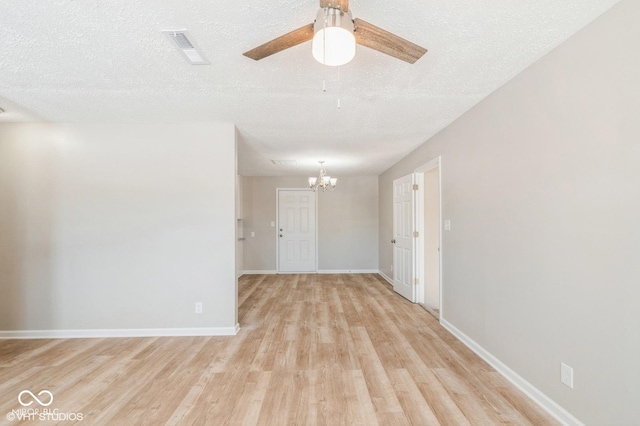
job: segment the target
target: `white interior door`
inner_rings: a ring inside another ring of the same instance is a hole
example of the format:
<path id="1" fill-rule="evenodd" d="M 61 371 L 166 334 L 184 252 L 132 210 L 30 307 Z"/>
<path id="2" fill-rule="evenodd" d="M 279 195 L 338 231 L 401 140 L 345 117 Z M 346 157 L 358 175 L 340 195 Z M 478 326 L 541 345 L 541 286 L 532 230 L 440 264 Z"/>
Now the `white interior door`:
<path id="1" fill-rule="evenodd" d="M 278 189 L 278 272 L 316 272 L 316 193 L 310 190 L 294 190 Z"/>
<path id="2" fill-rule="evenodd" d="M 393 214 L 393 286 L 395 291 L 412 302 L 416 303 L 416 289 L 414 283 L 415 276 L 414 259 L 414 193 L 413 189 L 414 175 L 412 174 L 393 181 L 393 203 L 394 207 Z"/>

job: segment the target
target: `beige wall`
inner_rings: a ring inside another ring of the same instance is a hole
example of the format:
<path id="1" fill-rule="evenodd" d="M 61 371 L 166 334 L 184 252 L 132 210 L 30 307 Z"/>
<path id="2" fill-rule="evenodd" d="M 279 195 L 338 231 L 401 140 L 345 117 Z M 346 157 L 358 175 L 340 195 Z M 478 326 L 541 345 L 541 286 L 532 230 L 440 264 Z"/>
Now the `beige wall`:
<path id="1" fill-rule="evenodd" d="M 318 248 L 319 270 L 377 270 L 377 247 L 378 215 L 377 178 L 373 176 L 355 177 L 346 176 L 339 177 L 337 189 L 318 194 Z M 244 251 L 244 270 L 249 271 L 273 271 L 277 270 L 276 259 L 276 237 L 275 228 L 269 225 L 276 220 L 276 188 L 304 188 L 307 184 L 307 177 L 301 177 L 244 177 L 243 197 L 245 234 Z M 251 232 L 255 232 L 255 237 L 251 237 Z"/>
<path id="2" fill-rule="evenodd" d="M 0 330 L 40 330 L 235 327 L 235 251 L 227 249 L 235 244 L 234 226 L 235 130 L 232 124 L 193 124 L 183 125 L 92 125 L 0 124 Z M 204 314 L 196 315 L 193 309 L 196 301 L 204 302 Z"/>
<path id="3" fill-rule="evenodd" d="M 425 288 L 424 304 L 429 307 L 435 309 L 439 309 L 440 301 L 440 263 L 439 251 L 440 241 L 439 224 L 440 216 L 439 181 L 439 168 L 436 167 L 424 173 L 423 177 L 424 193 L 424 269 Z"/>
<path id="4" fill-rule="evenodd" d="M 392 226 L 391 181 L 442 154 L 443 216 L 451 221 L 453 230 L 443 232 L 443 314 L 445 319 L 583 422 L 596 425 L 633 425 L 640 419 L 637 403 L 640 399 L 640 282 L 640 57 L 637 46 L 640 35 L 640 2 L 625 0 L 514 79 L 380 177 L 380 267 L 387 274 L 393 257 L 389 243 Z M 574 390 L 560 383 L 560 361 L 574 367 Z"/>

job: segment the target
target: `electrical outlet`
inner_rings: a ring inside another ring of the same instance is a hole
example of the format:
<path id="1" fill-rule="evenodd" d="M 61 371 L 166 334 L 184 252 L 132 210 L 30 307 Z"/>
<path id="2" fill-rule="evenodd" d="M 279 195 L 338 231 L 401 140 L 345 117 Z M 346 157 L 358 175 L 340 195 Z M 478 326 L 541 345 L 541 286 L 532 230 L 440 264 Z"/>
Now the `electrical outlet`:
<path id="1" fill-rule="evenodd" d="M 203 311 L 203 306 L 202 302 L 196 302 L 195 305 L 195 313 L 197 314 L 201 314 Z"/>
<path id="2" fill-rule="evenodd" d="M 562 383 L 573 389 L 573 368 L 563 363 L 561 363 L 561 378 L 560 378 Z"/>
<path id="3" fill-rule="evenodd" d="M 391 272 L 393 272 L 393 265 L 392 263 L 390 268 Z"/>

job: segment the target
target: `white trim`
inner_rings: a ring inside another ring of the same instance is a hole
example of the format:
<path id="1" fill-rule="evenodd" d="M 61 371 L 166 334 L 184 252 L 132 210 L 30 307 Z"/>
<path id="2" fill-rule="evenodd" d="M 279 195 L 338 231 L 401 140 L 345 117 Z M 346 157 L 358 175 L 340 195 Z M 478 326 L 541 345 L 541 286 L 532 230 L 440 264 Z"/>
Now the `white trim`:
<path id="1" fill-rule="evenodd" d="M 416 303 L 424 306 L 426 290 L 425 267 L 425 225 L 425 205 L 424 172 L 419 172 L 417 168 L 414 172 L 415 180 L 419 189 L 415 191 L 414 228 L 418 232 L 418 236 L 415 241 L 414 264 L 415 276 L 419 281 L 419 285 L 417 286 Z"/>
<path id="2" fill-rule="evenodd" d="M 242 275 L 272 274 L 284 274 L 282 275 L 291 274 L 350 274 L 375 274 L 381 272 L 376 269 L 355 269 L 351 270 L 343 269 L 345 270 L 339 269 L 341 270 L 335 269 L 337 270 L 320 270 L 313 272 L 299 272 L 295 271 L 285 272 L 279 272 L 275 270 L 247 270 L 243 271 Z"/>
<path id="3" fill-rule="evenodd" d="M 153 328 L 145 329 L 91 329 L 69 330 L 30 330 L 0 331 L 0 339 L 57 339 L 62 338 L 66 339 L 77 338 L 110 338 L 133 337 L 166 337 L 189 336 L 231 336 L 236 335 L 240 329 L 239 323 L 233 327 L 191 328 L 167 328 L 157 329 Z"/>
<path id="4" fill-rule="evenodd" d="M 393 286 L 393 280 L 381 271 L 378 271 L 378 274 Z"/>
<path id="5" fill-rule="evenodd" d="M 315 200 L 315 268 L 316 274 L 319 268 L 319 213 L 318 215 L 319 209 L 319 202 L 318 191 L 316 190 L 312 192 L 314 192 Z"/>
<path id="6" fill-rule="evenodd" d="M 439 167 L 441 158 L 441 156 L 438 156 L 419 167 L 414 170 L 414 172 L 419 173 L 423 173 L 428 171 L 434 168 Z"/>
<path id="7" fill-rule="evenodd" d="M 444 284 L 443 277 L 444 272 L 443 263 L 443 252 L 444 254 L 443 237 L 444 230 L 443 223 L 443 200 L 442 193 L 443 195 L 442 186 L 442 165 L 441 156 L 438 156 L 438 171 L 439 193 L 439 207 L 440 224 L 439 233 L 440 239 L 439 244 L 440 252 L 440 259 L 439 272 L 440 276 L 439 309 L 439 315 L 441 319 L 444 311 L 443 296 L 444 289 L 443 288 Z"/>
<path id="8" fill-rule="evenodd" d="M 498 372 L 535 402 L 542 408 L 563 424 L 571 426 L 584 426 L 584 424 L 561 406 L 527 381 L 489 352 L 469 337 L 446 320 L 441 317 L 440 324 L 474 352 L 489 364 Z"/>

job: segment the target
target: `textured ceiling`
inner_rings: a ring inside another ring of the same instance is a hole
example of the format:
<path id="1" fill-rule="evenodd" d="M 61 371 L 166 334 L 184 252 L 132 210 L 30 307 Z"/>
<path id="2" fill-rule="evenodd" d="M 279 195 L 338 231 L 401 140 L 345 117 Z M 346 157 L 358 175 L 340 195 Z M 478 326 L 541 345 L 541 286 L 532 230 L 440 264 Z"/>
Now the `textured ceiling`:
<path id="1" fill-rule="evenodd" d="M 359 46 L 354 61 L 339 68 L 324 67 L 312 59 L 310 41 L 257 62 L 242 56 L 244 51 L 313 21 L 318 7 L 317 0 L 172 1 L 2 0 L 0 7 L 0 107 L 6 110 L 0 121 L 111 122 L 136 121 L 229 121 L 236 124 L 240 138 L 239 170 L 246 175 L 316 174 L 318 160 L 323 160 L 332 175 L 379 174 L 443 128 L 554 47 L 611 7 L 619 0 L 416 0 L 392 2 L 381 0 L 350 0 L 352 14 L 427 48 L 429 52 L 413 65 Z M 190 66 L 160 31 L 185 28 L 212 65 Z M 269 159 L 294 159 L 298 166 L 274 166 Z"/>

